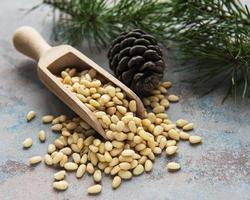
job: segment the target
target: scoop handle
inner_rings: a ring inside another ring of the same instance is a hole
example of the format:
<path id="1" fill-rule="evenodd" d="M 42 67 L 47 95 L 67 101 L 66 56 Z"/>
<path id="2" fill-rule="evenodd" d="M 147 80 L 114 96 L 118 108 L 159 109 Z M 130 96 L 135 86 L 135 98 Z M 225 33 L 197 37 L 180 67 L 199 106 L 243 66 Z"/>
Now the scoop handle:
<path id="1" fill-rule="evenodd" d="M 44 40 L 44 39 L 34 28 L 27 26 L 22 26 L 15 31 L 13 38 L 13 43 L 16 49 L 23 54 L 29 57 L 34 59 L 34 60 L 38 61 L 43 54 L 52 47 Z"/>

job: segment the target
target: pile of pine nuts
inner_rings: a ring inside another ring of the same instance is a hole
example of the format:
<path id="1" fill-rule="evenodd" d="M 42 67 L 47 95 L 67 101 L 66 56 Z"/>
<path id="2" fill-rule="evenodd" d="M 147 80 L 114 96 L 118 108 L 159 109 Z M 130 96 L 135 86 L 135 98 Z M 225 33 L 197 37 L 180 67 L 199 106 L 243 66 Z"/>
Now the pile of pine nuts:
<path id="1" fill-rule="evenodd" d="M 179 97 L 175 95 L 169 95 L 168 90 L 171 86 L 171 82 L 167 81 L 160 84 L 158 88 L 152 91 L 152 96 L 143 99 L 143 103 L 149 112 L 146 113 L 146 119 L 141 119 L 136 116 L 136 102 L 126 98 L 126 94 L 118 87 L 104 81 L 97 77 L 97 73 L 92 69 L 79 72 L 74 68 L 68 68 L 60 73 L 62 75 L 57 79 L 93 112 L 104 129 L 107 137 L 110 141 L 106 141 L 97 134 L 88 124 L 78 117 L 70 119 L 64 115 L 56 117 L 52 115 L 47 115 L 42 117 L 42 123 L 51 123 L 51 127 L 52 131 L 60 133 L 60 136 L 52 143 L 48 145 L 47 152 L 43 159 L 39 156 L 35 156 L 30 159 L 30 164 L 35 165 L 43 160 L 46 165 L 62 169 L 54 175 L 54 180 L 53 187 L 58 190 L 66 190 L 69 183 L 65 180 L 66 172 L 75 172 L 76 178 L 81 178 L 86 172 L 93 177 L 94 184 L 87 189 L 88 194 L 96 194 L 100 193 L 102 189 L 101 182 L 103 174 L 108 174 L 113 177 L 112 188 L 115 189 L 119 187 L 123 180 L 127 180 L 152 170 L 154 161 L 158 155 L 162 154 L 168 156 L 172 156 L 178 153 L 178 148 L 177 144 L 179 140 L 187 140 L 192 144 L 197 144 L 201 142 L 201 137 L 186 133 L 192 130 L 194 125 L 186 120 L 180 119 L 175 123 L 171 121 L 166 113 L 166 109 L 170 106 L 170 102 L 179 102 Z M 176 171 L 181 168 L 180 164 L 173 162 L 169 162 L 166 167 L 170 171 Z M 42 129 L 37 136 L 42 143 L 46 140 L 46 134 Z M 32 139 L 28 138 L 23 143 L 23 148 L 28 148 L 32 146 Z M 35 117 L 35 112 L 33 111 L 28 113 L 27 120 L 30 121 Z"/>

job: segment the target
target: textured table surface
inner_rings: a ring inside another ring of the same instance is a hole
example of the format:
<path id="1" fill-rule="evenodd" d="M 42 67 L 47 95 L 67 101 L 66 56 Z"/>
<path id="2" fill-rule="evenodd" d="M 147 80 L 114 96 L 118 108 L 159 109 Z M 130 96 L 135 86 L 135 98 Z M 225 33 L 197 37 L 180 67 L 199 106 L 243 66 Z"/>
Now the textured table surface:
<path id="1" fill-rule="evenodd" d="M 68 190 L 64 192 L 57 192 L 52 189 L 52 183 L 54 170 L 41 164 L 36 167 L 29 167 L 27 163 L 30 156 L 35 155 L 45 155 L 47 144 L 56 138 L 56 134 L 49 132 L 49 126 L 41 125 L 40 120 L 41 115 L 50 113 L 54 114 L 69 113 L 69 109 L 42 85 L 38 80 L 36 73 L 36 64 L 32 61 L 18 53 L 12 46 L 11 39 L 14 30 L 21 25 L 30 25 L 36 27 L 49 41 L 49 35 L 51 28 L 51 16 L 49 16 L 49 10 L 46 6 L 25 16 L 25 9 L 32 7 L 31 2 L 36 5 L 39 1 L 19 0 L 1 0 L 0 5 L 0 115 L 0 200 L 42 200 L 69 199 L 73 200 L 88 199 L 116 199 L 125 200 L 129 199 L 146 200 L 156 199 L 161 200 L 213 200 L 218 199 L 237 200 L 245 200 L 250 199 L 250 100 L 236 104 L 230 99 L 221 106 L 222 91 L 217 91 L 208 96 L 200 98 L 193 94 L 190 86 L 180 82 L 183 74 L 173 73 L 174 63 L 167 71 L 167 79 L 173 82 L 174 86 L 170 91 L 182 97 L 180 103 L 172 105 L 168 113 L 171 119 L 175 120 L 181 117 L 195 122 L 195 133 L 202 136 L 204 141 L 202 145 L 191 147 L 188 143 L 180 142 L 180 151 L 177 157 L 171 159 L 181 163 L 182 169 L 176 173 L 170 173 L 164 168 L 169 159 L 163 156 L 159 157 L 156 161 L 152 172 L 122 183 L 121 187 L 114 192 L 111 188 L 111 177 L 105 176 L 102 182 L 103 190 L 100 196 L 88 196 L 86 190 L 92 183 L 91 177 L 85 175 L 83 179 L 77 180 L 72 173 L 66 177 L 70 184 Z M 91 53 L 84 47 L 83 52 L 103 67 L 107 68 L 106 50 L 100 53 Z M 37 134 L 40 129 L 45 129 L 49 134 L 46 144 L 41 144 L 37 139 Z M 34 146 L 29 150 L 23 151 L 22 142 L 26 137 L 34 138 Z M 38 115 L 36 119 L 30 123 L 26 123 L 25 118 L 26 113 L 31 109 L 37 111 Z"/>

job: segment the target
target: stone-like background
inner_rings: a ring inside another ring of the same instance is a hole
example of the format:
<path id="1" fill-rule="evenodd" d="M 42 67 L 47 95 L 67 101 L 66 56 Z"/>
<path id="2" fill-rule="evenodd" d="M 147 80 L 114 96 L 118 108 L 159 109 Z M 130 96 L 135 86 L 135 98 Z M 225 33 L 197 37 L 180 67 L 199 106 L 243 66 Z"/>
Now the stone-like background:
<path id="1" fill-rule="evenodd" d="M 200 98 L 192 93 L 190 86 L 181 82 L 183 74 L 173 73 L 174 63 L 167 69 L 167 79 L 172 81 L 174 85 L 170 92 L 181 96 L 180 103 L 172 105 L 168 113 L 171 119 L 175 120 L 181 117 L 195 122 L 195 133 L 202 136 L 204 141 L 202 145 L 191 147 L 188 143 L 180 142 L 180 151 L 177 157 L 171 159 L 181 163 L 182 169 L 176 173 L 170 173 L 164 168 L 169 159 L 163 156 L 159 157 L 155 163 L 153 173 L 145 174 L 130 181 L 124 181 L 119 189 L 114 192 L 111 188 L 111 179 L 107 175 L 102 179 L 103 189 L 101 195 L 95 197 L 87 196 L 86 188 L 94 183 L 88 175 L 78 181 L 72 173 L 66 177 L 70 184 L 68 190 L 64 192 L 57 192 L 52 189 L 53 174 L 55 170 L 41 164 L 36 167 L 28 167 L 28 158 L 34 155 L 44 155 L 48 144 L 56 138 L 56 134 L 50 132 L 49 127 L 40 123 L 41 116 L 49 113 L 53 114 L 70 113 L 69 109 L 38 81 L 35 63 L 17 52 L 13 47 L 11 40 L 14 30 L 23 25 L 30 25 L 36 28 L 49 41 L 49 36 L 51 32 L 51 18 L 49 7 L 43 7 L 25 16 L 25 10 L 39 3 L 41 1 L 19 0 L 0 0 L 0 7 L 0 200 L 45 200 L 65 199 L 76 200 L 85 199 L 154 200 L 195 200 L 214 200 L 219 199 L 236 200 L 245 200 L 250 199 L 250 100 L 235 104 L 233 100 L 229 99 L 222 106 L 221 101 L 224 94 L 221 89 L 207 96 Z M 86 47 L 81 51 L 106 69 L 108 68 L 105 49 L 102 53 L 92 53 Z M 22 142 L 26 137 L 34 138 L 34 146 L 29 150 L 23 151 Z M 40 129 L 45 129 L 48 133 L 47 141 L 42 145 L 37 139 L 37 134 Z M 30 123 L 26 123 L 25 116 L 30 109 L 37 111 L 37 118 Z"/>

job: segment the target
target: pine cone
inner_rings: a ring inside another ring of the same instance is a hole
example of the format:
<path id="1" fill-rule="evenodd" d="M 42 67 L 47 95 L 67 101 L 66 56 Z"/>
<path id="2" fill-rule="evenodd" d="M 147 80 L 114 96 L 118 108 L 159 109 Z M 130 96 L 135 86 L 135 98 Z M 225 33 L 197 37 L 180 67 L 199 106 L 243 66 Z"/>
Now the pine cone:
<path id="1" fill-rule="evenodd" d="M 162 52 L 157 43 L 156 39 L 152 36 L 140 30 L 132 30 L 134 31 L 121 33 L 112 43 L 108 53 L 109 64 L 112 71 L 115 73 L 116 77 L 140 96 L 144 96 L 149 95 L 151 91 L 157 87 L 161 79 L 162 79 L 165 66 L 165 63 L 163 59 Z"/>

